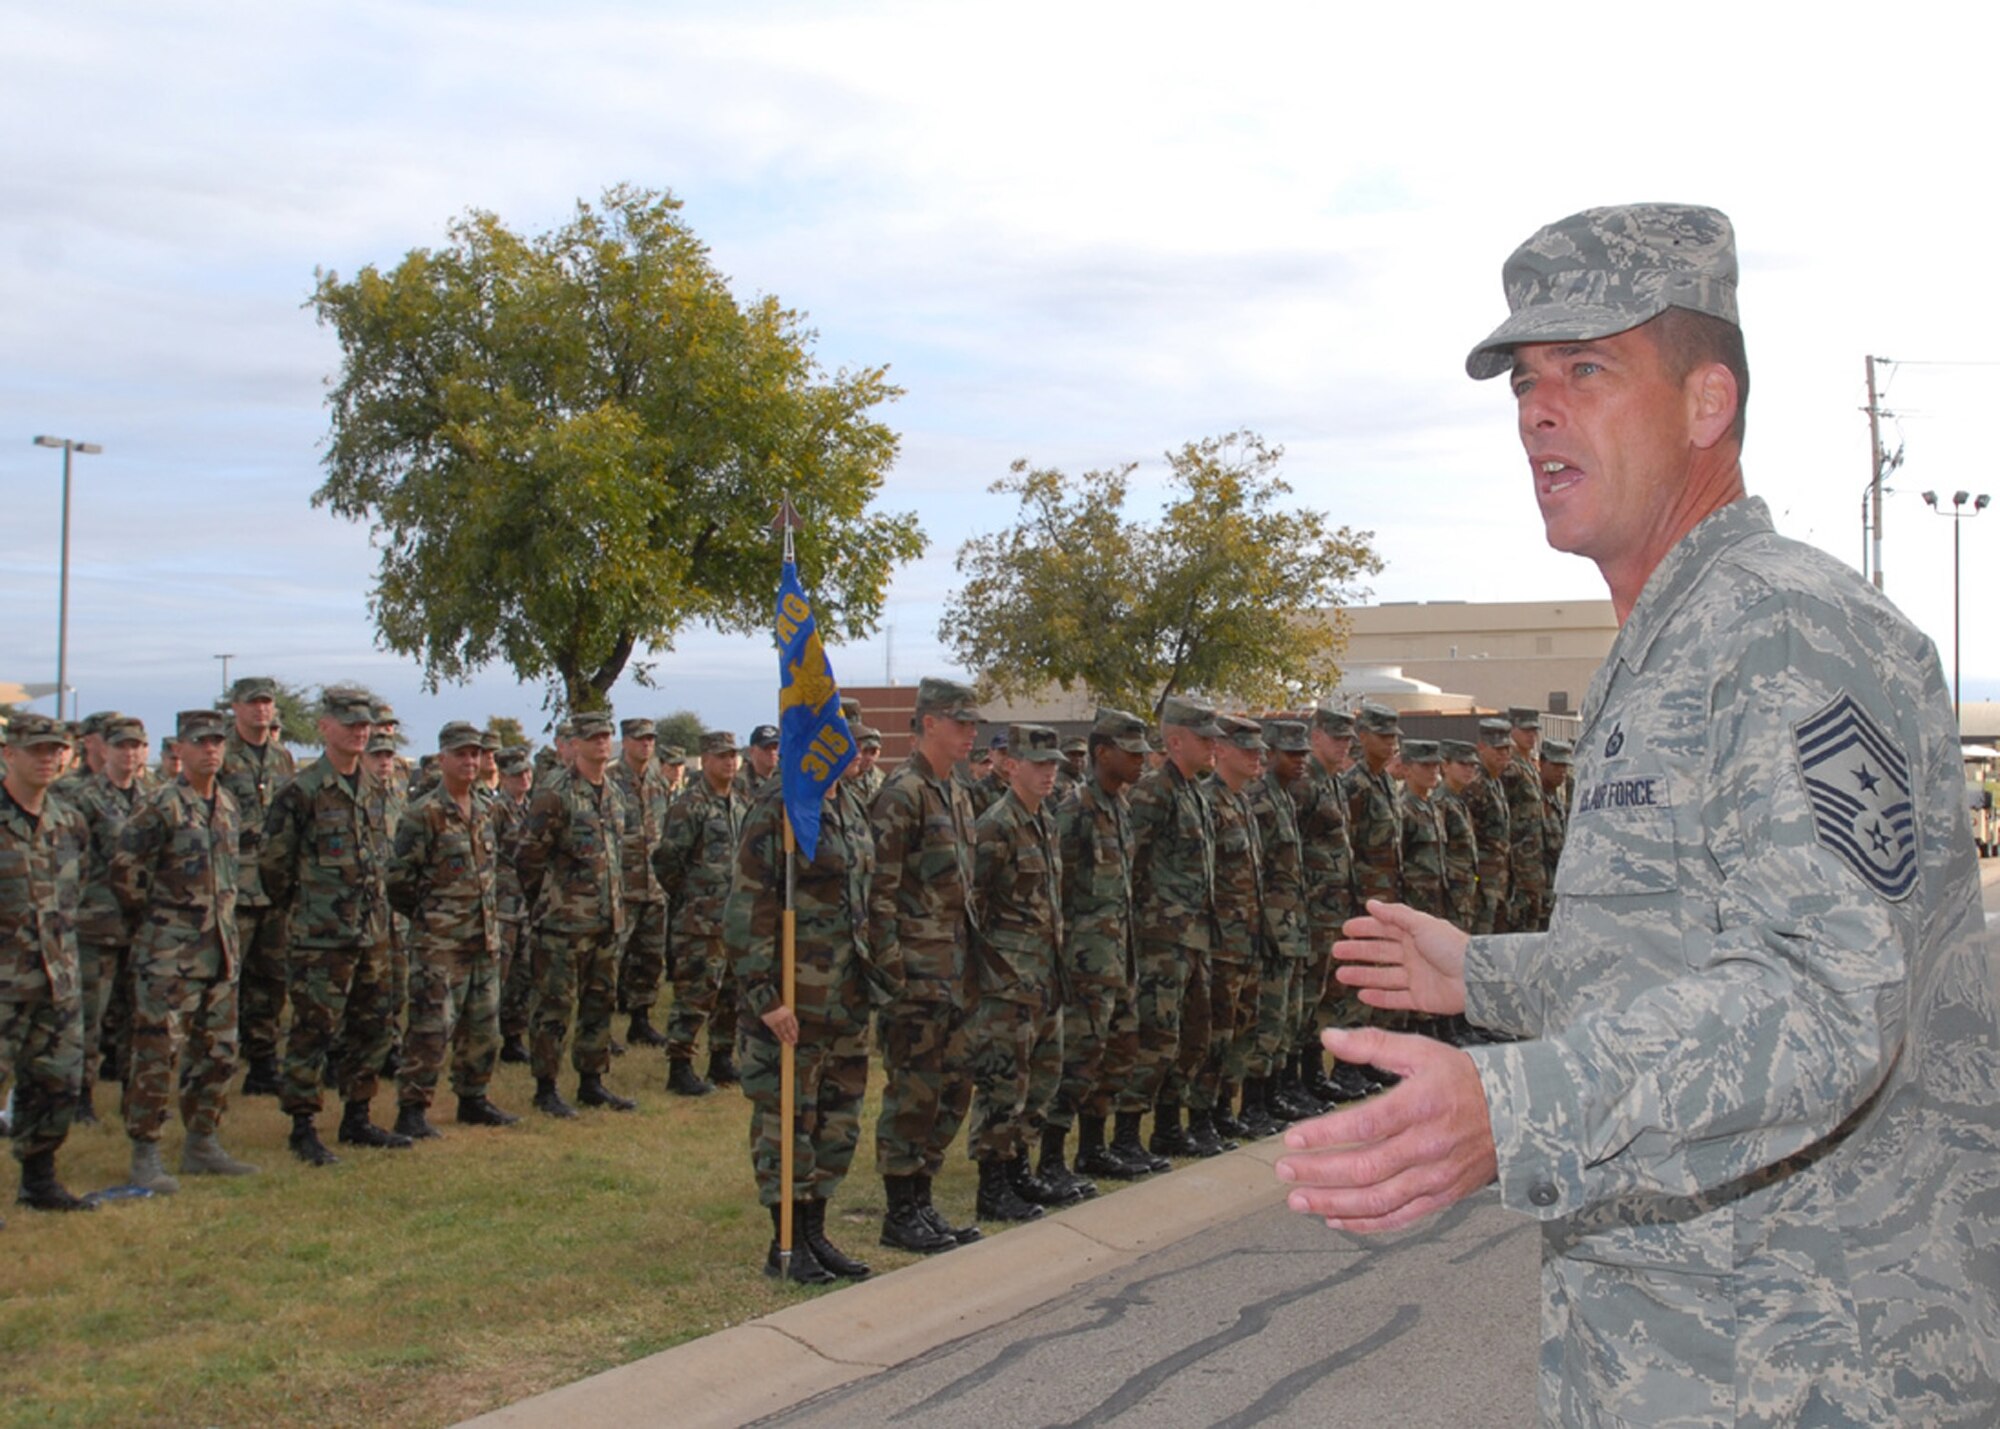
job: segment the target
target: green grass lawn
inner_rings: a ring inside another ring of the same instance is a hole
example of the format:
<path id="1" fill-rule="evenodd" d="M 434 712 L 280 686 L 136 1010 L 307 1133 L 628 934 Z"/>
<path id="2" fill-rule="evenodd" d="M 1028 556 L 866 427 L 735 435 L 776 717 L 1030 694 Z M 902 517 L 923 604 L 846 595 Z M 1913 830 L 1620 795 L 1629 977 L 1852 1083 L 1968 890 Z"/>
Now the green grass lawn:
<path id="1" fill-rule="evenodd" d="M 439 1425 L 468 1416 L 766 1313 L 812 1291 L 781 1287 L 760 1273 L 771 1226 L 756 1201 L 748 1156 L 749 1103 L 733 1088 L 693 1101 L 666 1094 L 661 1054 L 637 1050 L 615 1061 L 609 1085 L 641 1100 L 637 1113 L 590 1112 L 561 1123 L 532 1112 L 526 1068 L 502 1066 L 492 1097 L 524 1120 L 508 1129 L 456 1127 L 448 1089 L 432 1112 L 446 1139 L 396 1153 L 335 1146 L 338 1103 L 330 1093 L 320 1129 L 342 1163 L 309 1171 L 286 1152 L 287 1121 L 272 1098 L 235 1098 L 223 1128 L 224 1144 L 264 1172 L 239 1180 L 188 1178 L 177 1196 L 107 1204 L 91 1215 L 46 1215 L 14 1207 L 8 1180 L 0 1242 L 0 1425 Z M 869 1095 L 857 1160 L 829 1218 L 832 1238 L 882 1271 L 916 1258 L 876 1246 L 883 1201 L 872 1148 L 879 1073 Z M 130 1147 L 116 1118 L 117 1089 L 98 1088 L 99 1126 L 75 1128 L 57 1163 L 65 1182 L 78 1193 L 125 1181 Z M 975 1181 L 960 1144 L 935 1190 L 953 1223 L 970 1220 Z M 378 1123 L 394 1118 L 393 1089 L 385 1086 L 373 1105 Z M 169 1169 L 177 1165 L 181 1133 L 175 1122 L 163 1142 Z"/>

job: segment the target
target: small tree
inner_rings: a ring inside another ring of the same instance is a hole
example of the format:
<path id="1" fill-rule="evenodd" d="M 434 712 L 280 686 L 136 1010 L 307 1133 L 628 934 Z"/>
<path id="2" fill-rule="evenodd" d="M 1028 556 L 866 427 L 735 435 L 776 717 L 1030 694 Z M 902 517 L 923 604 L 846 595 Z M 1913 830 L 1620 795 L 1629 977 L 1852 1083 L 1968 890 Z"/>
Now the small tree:
<path id="1" fill-rule="evenodd" d="M 484 727 L 486 731 L 495 734 L 499 739 L 503 747 L 528 745 L 530 741 L 523 727 L 518 719 L 508 716 L 493 715 L 488 718 Z"/>
<path id="2" fill-rule="evenodd" d="M 695 711 L 681 709 L 671 713 L 655 722 L 659 748 L 664 749 L 669 746 L 678 746 L 691 756 L 698 752 L 700 739 L 708 726 Z M 742 739 L 748 731 L 737 731 L 737 738 Z"/>

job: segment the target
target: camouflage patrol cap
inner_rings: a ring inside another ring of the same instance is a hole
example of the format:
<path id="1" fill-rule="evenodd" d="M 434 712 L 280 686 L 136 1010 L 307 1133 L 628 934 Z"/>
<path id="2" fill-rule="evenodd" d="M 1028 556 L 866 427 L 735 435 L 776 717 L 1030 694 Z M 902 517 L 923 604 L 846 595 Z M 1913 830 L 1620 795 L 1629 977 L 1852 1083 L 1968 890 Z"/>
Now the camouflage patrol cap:
<path id="1" fill-rule="evenodd" d="M 1215 708 L 1201 701 L 1181 696 L 1170 696 L 1161 704 L 1160 719 L 1163 727 L 1182 727 L 1201 738 L 1218 738 L 1221 733 Z"/>
<path id="2" fill-rule="evenodd" d="M 699 752 L 703 755 L 736 753 L 738 748 L 733 731 L 721 730 L 711 730 L 703 733 L 699 742 Z"/>
<path id="3" fill-rule="evenodd" d="M 1065 755 L 1084 754 L 1088 752 L 1088 743 L 1085 737 L 1078 735 L 1064 739 L 1061 744 L 1062 751 Z"/>
<path id="4" fill-rule="evenodd" d="M 244 676 L 233 682 L 228 693 L 228 699 L 233 703 L 244 703 L 264 699 L 275 700 L 277 692 L 276 682 L 272 677 Z"/>
<path id="5" fill-rule="evenodd" d="M 856 725 L 851 728 L 858 747 L 879 749 L 883 741 L 879 731 L 867 725 Z"/>
<path id="6" fill-rule="evenodd" d="M 119 715 L 105 722 L 101 734 L 107 744 L 132 742 L 146 745 L 149 741 L 143 722 L 135 717 Z"/>
<path id="7" fill-rule="evenodd" d="M 199 740 L 211 737 L 226 738 L 230 722 L 221 712 L 213 709 L 194 709 L 177 712 L 176 721 L 176 739 L 182 741 Z M 143 740 L 144 734 L 142 728 L 136 737 Z"/>
<path id="8" fill-rule="evenodd" d="M 958 682 L 938 677 L 925 677 L 920 680 L 913 714 L 919 720 L 926 714 L 938 715 L 960 722 L 977 722 L 983 718 L 978 708 L 976 695 L 971 687 Z"/>
<path id="9" fill-rule="evenodd" d="M 678 745 L 668 745 L 658 750 L 658 756 L 664 763 L 675 764 L 685 761 L 688 756 L 685 748 Z"/>
<path id="10" fill-rule="evenodd" d="M 1257 721 L 1233 714 L 1219 714 L 1214 719 L 1222 739 L 1233 746 L 1246 750 L 1263 751 L 1267 748 L 1260 725 Z"/>
<path id="11" fill-rule="evenodd" d="M 602 736 L 610 736 L 613 731 L 613 717 L 610 711 L 589 711 L 573 715 L 570 722 L 573 730 L 573 737 L 579 740 L 587 740 Z"/>
<path id="12" fill-rule="evenodd" d="M 532 766 L 533 760 L 526 746 L 505 746 L 497 753 L 495 761 L 497 767 L 502 774 L 515 775 L 528 771 Z"/>
<path id="13" fill-rule="evenodd" d="M 1400 755 L 1404 764 L 1436 765 L 1442 762 L 1443 756 L 1438 741 L 1425 739 L 1403 739 L 1400 748 Z"/>
<path id="14" fill-rule="evenodd" d="M 381 701 L 373 702 L 371 723 L 386 726 L 397 726 L 400 722 L 391 704 Z"/>
<path id="15" fill-rule="evenodd" d="M 73 740 L 65 724 L 61 721 L 36 713 L 22 713 L 12 716 L 7 729 L 7 743 L 12 747 L 26 748 L 50 744 L 73 745 Z"/>
<path id="16" fill-rule="evenodd" d="M 968 757 L 968 762 L 971 766 L 978 767 L 990 765 L 993 757 L 991 747 L 974 748 Z"/>
<path id="17" fill-rule="evenodd" d="M 437 739 L 438 752 L 446 752 L 469 745 L 483 747 L 483 734 L 469 722 L 460 720 L 448 722 L 440 728 Z"/>
<path id="18" fill-rule="evenodd" d="M 851 725 L 859 721 L 861 713 L 861 707 L 858 699 L 848 696 L 843 696 L 840 702 L 842 715 Z"/>
<path id="19" fill-rule="evenodd" d="M 1540 757 L 1544 762 L 1566 766 L 1573 764 L 1573 747 L 1569 742 L 1557 739 L 1545 739 L 1542 744 Z"/>
<path id="20" fill-rule="evenodd" d="M 555 737 L 559 740 L 573 740 L 576 736 L 576 728 L 573 720 L 566 718 L 557 723 L 554 731 Z"/>
<path id="21" fill-rule="evenodd" d="M 1312 727 L 1332 737 L 1351 737 L 1354 732 L 1355 724 L 1353 715 L 1323 702 L 1314 709 L 1312 720 Z"/>
<path id="22" fill-rule="evenodd" d="M 1091 732 L 1092 736 L 1108 741 L 1116 747 L 1128 753 L 1142 755 L 1148 752 L 1147 727 L 1144 721 L 1125 711 L 1101 706 L 1096 710 Z"/>
<path id="23" fill-rule="evenodd" d="M 1014 724 L 1009 726 L 1007 737 L 1008 752 L 1016 760 L 1032 764 L 1057 763 L 1062 761 L 1059 736 L 1052 727 L 1034 724 Z"/>
<path id="24" fill-rule="evenodd" d="M 1456 739 L 1441 739 L 1438 743 L 1441 756 L 1445 761 L 1470 763 L 1476 760 L 1476 751 L 1472 742 Z"/>
<path id="25" fill-rule="evenodd" d="M 1546 226 L 1522 243 L 1503 266 L 1503 281 L 1511 316 L 1469 354 L 1465 366 L 1470 377 L 1484 379 L 1507 373 L 1513 366 L 1512 350 L 1517 344 L 1588 341 L 1627 331 L 1676 306 L 1738 325 L 1737 288 L 1738 269 L 1730 220 L 1714 208 L 1671 204 L 1635 204 L 1588 209 Z"/>
<path id="26" fill-rule="evenodd" d="M 77 727 L 78 736 L 85 737 L 93 735 L 101 735 L 104 727 L 108 721 L 120 717 L 120 712 L 113 710 L 94 711 L 84 717 Z"/>
<path id="27" fill-rule="evenodd" d="M 620 722 L 620 731 L 621 737 L 628 740 L 641 739 L 657 739 L 657 730 L 653 721 L 646 718 L 626 718 Z"/>
<path id="28" fill-rule="evenodd" d="M 533 765 L 538 770 L 545 770 L 553 768 L 559 763 L 560 757 L 556 750 L 549 746 L 545 746 L 535 752 L 533 759 Z"/>
<path id="29" fill-rule="evenodd" d="M 1540 711 L 1529 707 L 1510 707 L 1507 717 L 1513 729 L 1540 730 Z"/>
<path id="30" fill-rule="evenodd" d="M 374 707 L 366 692 L 350 686 L 329 686 L 322 689 L 321 714 L 343 725 L 374 724 Z"/>
<path id="31" fill-rule="evenodd" d="M 481 731 L 481 749 L 497 753 L 504 746 L 499 732 L 490 728 Z"/>
<path id="32" fill-rule="evenodd" d="M 386 733 L 372 733 L 365 748 L 365 753 L 372 755 L 386 753 L 393 755 L 398 750 L 394 735 Z"/>
<path id="33" fill-rule="evenodd" d="M 1273 751 L 1285 753 L 1305 753 L 1311 750 L 1305 723 L 1301 721 L 1273 719 L 1264 722 L 1262 726 L 1265 741 Z"/>
<path id="34" fill-rule="evenodd" d="M 1398 712 L 1384 704 L 1364 700 L 1356 716 L 1355 723 L 1357 730 L 1378 735 L 1401 735 Z"/>
<path id="35" fill-rule="evenodd" d="M 1511 744 L 1511 725 L 1506 719 L 1494 717 L 1480 719 L 1478 727 L 1478 742 L 1490 746 L 1506 746 Z"/>

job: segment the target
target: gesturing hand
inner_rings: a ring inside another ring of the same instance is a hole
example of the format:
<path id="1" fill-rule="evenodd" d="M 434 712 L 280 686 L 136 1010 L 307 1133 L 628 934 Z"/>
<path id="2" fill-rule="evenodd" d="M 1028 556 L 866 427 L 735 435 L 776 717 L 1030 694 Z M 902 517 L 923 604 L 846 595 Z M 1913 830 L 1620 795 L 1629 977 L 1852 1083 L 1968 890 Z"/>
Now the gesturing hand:
<path id="1" fill-rule="evenodd" d="M 1450 923 L 1399 904 L 1369 900 L 1368 914 L 1350 919 L 1343 925 L 1343 939 L 1334 945 L 1333 955 L 1342 965 L 1335 971 L 1339 983 L 1359 989 L 1360 1000 L 1371 1006 L 1439 1015 L 1459 1014 L 1466 1007 L 1463 968 L 1468 936 Z"/>

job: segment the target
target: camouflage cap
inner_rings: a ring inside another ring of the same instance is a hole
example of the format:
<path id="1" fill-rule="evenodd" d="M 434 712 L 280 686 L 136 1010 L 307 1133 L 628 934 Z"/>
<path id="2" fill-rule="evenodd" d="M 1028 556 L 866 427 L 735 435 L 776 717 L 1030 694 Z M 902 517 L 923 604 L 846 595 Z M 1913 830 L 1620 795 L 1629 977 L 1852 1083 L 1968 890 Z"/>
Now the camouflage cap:
<path id="1" fill-rule="evenodd" d="M 1373 701 L 1364 701 L 1356 716 L 1355 723 L 1357 730 L 1378 735 L 1401 735 L 1399 715 L 1393 708 Z"/>
<path id="2" fill-rule="evenodd" d="M 993 757 L 993 753 L 990 747 L 980 747 L 973 750 L 968 757 L 968 763 L 974 767 L 990 765 Z"/>
<path id="3" fill-rule="evenodd" d="M 939 715 L 960 722 L 977 722 L 983 718 L 978 708 L 976 695 L 972 688 L 961 683 L 937 677 L 924 677 L 919 684 L 913 715 L 918 719 L 927 714 Z"/>
<path id="4" fill-rule="evenodd" d="M 587 740 L 602 736 L 610 736 L 613 732 L 613 716 L 610 711 L 589 711 L 573 715 L 570 721 L 574 739 Z"/>
<path id="5" fill-rule="evenodd" d="M 228 693 L 228 699 L 233 703 L 242 703 L 265 699 L 275 700 L 277 692 L 276 682 L 272 677 L 244 676 L 233 682 Z"/>
<path id="6" fill-rule="evenodd" d="M 639 739 L 657 739 L 657 730 L 653 721 L 646 718 L 625 718 L 620 723 L 620 731 L 621 737 L 628 740 Z"/>
<path id="7" fill-rule="evenodd" d="M 545 746 L 535 752 L 533 759 L 533 765 L 538 770 L 546 770 L 556 767 L 560 761 L 560 756 L 554 748 L 549 746 Z"/>
<path id="8" fill-rule="evenodd" d="M 1404 764 L 1436 765 L 1442 762 L 1443 757 L 1438 740 L 1414 739 L 1405 738 L 1400 744 L 1400 756 Z"/>
<path id="9" fill-rule="evenodd" d="M 576 736 L 576 728 L 573 720 L 566 718 L 557 723 L 554 730 L 555 737 L 559 740 L 573 740 Z"/>
<path id="10" fill-rule="evenodd" d="M 1542 228 L 1519 246 L 1503 266 L 1503 283 L 1511 315 L 1466 357 L 1467 373 L 1484 380 L 1512 370 L 1512 348 L 1523 343 L 1588 341 L 1628 331 L 1674 306 L 1738 324 L 1737 265 L 1731 221 L 1716 209 L 1688 205 L 1636 204 L 1588 209 Z"/>
<path id="11" fill-rule="evenodd" d="M 883 742 L 880 732 L 872 727 L 865 725 L 857 725 L 852 728 L 858 747 L 879 749 Z"/>
<path id="12" fill-rule="evenodd" d="M 699 752 L 703 755 L 736 753 L 737 743 L 733 731 L 721 730 L 712 730 L 703 732 L 699 742 Z"/>
<path id="13" fill-rule="evenodd" d="M 1573 747 L 1569 742 L 1557 739 L 1547 739 L 1542 742 L 1540 757 L 1544 762 L 1566 766 L 1573 763 Z"/>
<path id="14" fill-rule="evenodd" d="M 848 721 L 851 725 L 859 721 L 861 714 L 861 707 L 858 699 L 848 696 L 843 696 L 840 702 L 842 717 Z"/>
<path id="15" fill-rule="evenodd" d="M 230 727 L 230 721 L 222 712 L 212 709 L 194 709 L 177 712 L 176 721 L 176 740 L 199 740 L 210 737 L 226 738 Z M 138 737 L 143 739 L 143 729 Z"/>
<path id="16" fill-rule="evenodd" d="M 1475 747 L 1471 742 L 1457 739 L 1440 739 L 1438 743 L 1441 756 L 1447 762 L 1474 762 L 1477 756 Z"/>
<path id="17" fill-rule="evenodd" d="M 1314 709 L 1311 727 L 1335 738 L 1352 736 L 1355 726 L 1354 715 L 1323 702 Z"/>
<path id="18" fill-rule="evenodd" d="M 321 715 L 344 725 L 369 724 L 374 723 L 374 707 L 366 692 L 347 686 L 328 686 L 321 691 Z"/>
<path id="19" fill-rule="evenodd" d="M 373 702 L 371 723 L 381 725 L 394 726 L 400 723 L 392 705 L 383 701 Z"/>
<path id="20" fill-rule="evenodd" d="M 149 740 L 143 722 L 136 717 L 119 715 L 105 722 L 101 734 L 106 743 L 114 744 L 129 742 L 148 744 Z"/>
<path id="21" fill-rule="evenodd" d="M 503 746 L 503 742 L 498 731 L 489 728 L 481 731 L 481 746 L 483 750 L 497 753 Z"/>
<path id="22" fill-rule="evenodd" d="M 1511 725 L 1506 719 L 1494 717 L 1480 719 L 1478 726 L 1478 742 L 1490 746 L 1506 746 L 1511 744 Z"/>
<path id="23" fill-rule="evenodd" d="M 394 735 L 385 732 L 372 734 L 365 748 L 365 753 L 371 755 L 387 753 L 392 755 L 396 753 L 397 747 Z"/>
<path id="24" fill-rule="evenodd" d="M 1163 727 L 1181 727 L 1200 737 L 1215 738 L 1221 735 L 1216 709 L 1205 703 L 1188 697 L 1172 696 L 1163 701 L 1160 712 L 1160 719 Z"/>
<path id="25" fill-rule="evenodd" d="M 73 740 L 65 724 L 51 717 L 32 712 L 13 715 L 7 729 L 7 743 L 11 746 L 25 748 L 50 744 L 73 745 Z"/>
<path id="26" fill-rule="evenodd" d="M 1091 732 L 1092 736 L 1106 740 L 1127 753 L 1142 755 L 1148 752 L 1147 725 L 1136 716 L 1125 711 L 1101 706 L 1096 710 Z"/>
<path id="27" fill-rule="evenodd" d="M 1242 716 L 1227 714 L 1216 715 L 1215 723 L 1222 739 L 1235 747 L 1247 750 L 1263 751 L 1267 748 L 1260 723 Z"/>
<path id="28" fill-rule="evenodd" d="M 1510 707 L 1507 716 L 1512 728 L 1518 730 L 1540 730 L 1540 711 L 1529 707 Z"/>
<path id="29" fill-rule="evenodd" d="M 481 731 L 467 721 L 460 720 L 448 722 L 440 728 L 437 739 L 437 751 L 444 752 L 467 746 L 483 746 L 484 738 Z"/>
<path id="30" fill-rule="evenodd" d="M 77 733 L 81 736 L 101 735 L 104 727 L 108 721 L 120 717 L 120 712 L 113 710 L 94 711 L 83 718 L 77 727 Z"/>
<path id="31" fill-rule="evenodd" d="M 663 763 L 679 763 L 685 761 L 688 756 L 686 749 L 678 745 L 668 745 L 659 749 L 657 753 Z"/>
<path id="32" fill-rule="evenodd" d="M 533 759 L 526 746 L 505 746 L 496 755 L 495 763 L 501 774 L 516 775 L 527 771 L 532 767 Z"/>
<path id="33" fill-rule="evenodd" d="M 1262 724 L 1264 740 L 1273 751 L 1285 753 L 1307 753 L 1310 749 L 1306 723 L 1302 721 L 1271 719 Z"/>
<path id="34" fill-rule="evenodd" d="M 1052 727 L 1034 724 L 1014 724 L 1009 726 L 1007 737 L 1008 752 L 1016 760 L 1032 764 L 1059 763 L 1062 759 L 1059 736 Z"/>
<path id="35" fill-rule="evenodd" d="M 1087 754 L 1088 750 L 1088 741 L 1084 736 L 1074 735 L 1062 740 L 1061 749 L 1065 756 Z"/>

